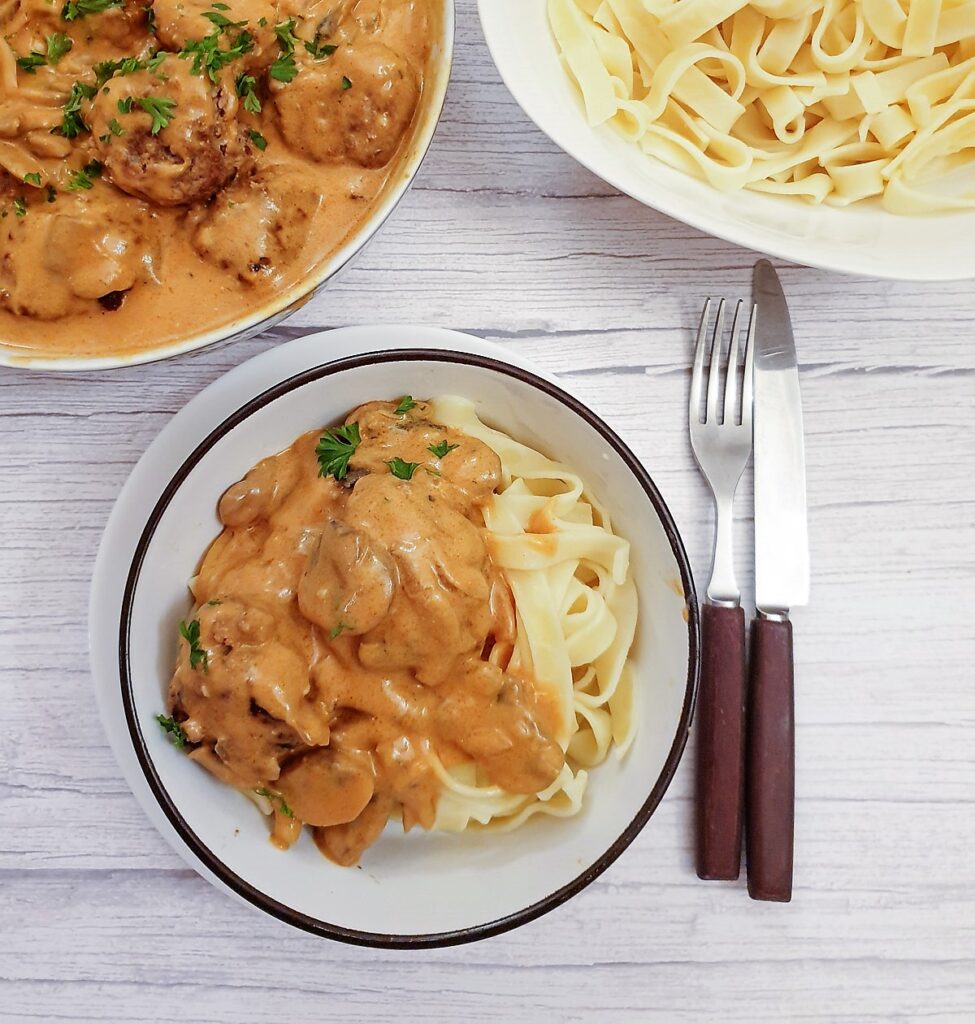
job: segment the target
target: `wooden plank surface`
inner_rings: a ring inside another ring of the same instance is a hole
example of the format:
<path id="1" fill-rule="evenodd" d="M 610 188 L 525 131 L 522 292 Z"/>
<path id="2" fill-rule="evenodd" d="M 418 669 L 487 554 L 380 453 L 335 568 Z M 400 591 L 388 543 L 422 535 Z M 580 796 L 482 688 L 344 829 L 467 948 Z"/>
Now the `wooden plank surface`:
<path id="1" fill-rule="evenodd" d="M 209 1021 L 233 1024 L 271 1020 L 552 1021 L 971 1021 L 975 1010 L 975 440 L 970 423 L 975 392 L 975 297 L 971 284 L 909 285 L 844 278 L 796 267 L 780 267 L 793 311 L 803 372 L 814 584 L 812 605 L 797 614 L 797 889 L 791 906 L 755 905 L 739 886 L 697 882 L 691 863 L 691 783 L 687 760 L 661 808 L 632 848 L 588 891 L 537 923 L 478 945 L 418 954 L 362 951 L 304 936 L 231 901 L 190 872 L 148 825 L 117 771 L 94 708 L 86 651 L 87 593 L 95 550 L 114 498 L 135 461 L 171 415 L 208 383 L 247 357 L 312 329 L 364 322 L 431 323 L 471 331 L 532 358 L 613 424 L 647 464 L 677 517 L 702 584 L 708 569 L 710 513 L 706 490 L 693 468 L 684 423 L 691 332 L 704 294 L 746 294 L 754 255 L 666 219 L 621 196 L 560 153 L 526 121 L 501 85 L 483 45 L 471 0 L 460 0 L 456 66 L 442 125 L 415 187 L 356 265 L 285 325 L 259 339 L 144 368 L 71 376 L 0 372 L 0 821 L 0 1020 Z M 747 503 L 741 504 L 741 575 L 750 591 Z"/>

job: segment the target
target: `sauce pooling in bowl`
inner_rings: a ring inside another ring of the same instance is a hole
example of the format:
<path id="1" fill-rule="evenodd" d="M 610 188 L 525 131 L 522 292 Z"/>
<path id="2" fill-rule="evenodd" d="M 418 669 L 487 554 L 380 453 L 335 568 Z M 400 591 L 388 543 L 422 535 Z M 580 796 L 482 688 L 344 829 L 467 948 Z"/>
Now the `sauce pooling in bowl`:
<path id="1" fill-rule="evenodd" d="M 321 851 L 339 864 L 354 864 L 393 815 L 406 827 L 433 827 L 443 784 L 438 769 L 472 764 L 488 783 L 512 794 L 537 794 L 557 779 L 565 760 L 547 707 L 530 678 L 506 672 L 515 638 L 515 607 L 505 576 L 492 560 L 481 513 L 501 481 L 501 462 L 493 450 L 464 432 L 432 422 L 428 404 L 374 402 L 358 408 L 338 430 L 305 434 L 288 449 L 259 463 L 221 498 L 218 511 L 225 528 L 207 552 L 192 585 L 197 607 L 184 627 L 178 665 L 170 687 L 169 710 L 194 759 L 226 783 L 269 800 L 275 814 L 274 839 L 287 847 L 308 824 Z"/>
<path id="2" fill-rule="evenodd" d="M 258 311 L 305 279 L 361 226 L 406 151 L 419 106 L 441 7 L 433 0 L 70 0 L 61 5 L 39 0 L 0 0 L 0 342 L 29 352 L 86 356 L 138 352 L 228 324 Z"/>

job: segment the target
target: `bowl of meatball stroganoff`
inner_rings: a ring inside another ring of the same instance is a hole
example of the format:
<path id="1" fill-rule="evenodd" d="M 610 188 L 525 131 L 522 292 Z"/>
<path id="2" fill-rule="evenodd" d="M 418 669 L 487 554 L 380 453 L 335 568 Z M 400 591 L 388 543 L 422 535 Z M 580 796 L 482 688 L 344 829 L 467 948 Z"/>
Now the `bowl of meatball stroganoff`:
<path id="1" fill-rule="evenodd" d="M 60 6 L 41 0 L 0 0 L 0 363 L 62 370 L 115 366 L 159 359 L 266 328 L 296 308 L 361 249 L 391 211 L 413 177 L 436 129 L 449 73 L 454 18 L 451 0 L 69 0 Z"/>

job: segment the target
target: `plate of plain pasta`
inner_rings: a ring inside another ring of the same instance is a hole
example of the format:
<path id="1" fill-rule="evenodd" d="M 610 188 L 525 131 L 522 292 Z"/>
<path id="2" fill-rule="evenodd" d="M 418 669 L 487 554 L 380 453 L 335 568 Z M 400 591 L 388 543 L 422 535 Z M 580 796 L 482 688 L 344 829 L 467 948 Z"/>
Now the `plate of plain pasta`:
<path id="1" fill-rule="evenodd" d="M 718 236 L 789 259 L 842 271 L 911 279 L 946 279 L 975 276 L 975 3 L 968 0 L 773 0 L 748 3 L 728 0 L 480 0 L 481 19 L 491 52 L 510 91 L 536 123 L 579 162 L 636 199 Z"/>
<path id="2" fill-rule="evenodd" d="M 101 712 L 120 764 L 150 819 L 192 865 L 224 889 L 293 925 L 334 938 L 374 945 L 428 945 L 471 940 L 520 924 L 570 898 L 618 856 L 650 818 L 675 771 L 687 735 L 697 676 L 697 615 L 688 561 L 665 503 L 640 462 L 600 419 L 549 380 L 503 358 L 496 347 L 450 331 L 358 327 L 313 336 L 261 355 L 204 390 L 164 430 L 134 470 L 105 532 L 92 592 L 92 656 Z"/>

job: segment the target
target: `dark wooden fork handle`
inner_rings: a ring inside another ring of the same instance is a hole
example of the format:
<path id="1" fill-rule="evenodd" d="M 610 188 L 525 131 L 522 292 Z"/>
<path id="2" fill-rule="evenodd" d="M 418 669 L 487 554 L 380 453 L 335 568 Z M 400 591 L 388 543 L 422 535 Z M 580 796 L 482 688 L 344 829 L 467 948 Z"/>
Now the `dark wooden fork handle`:
<path id="1" fill-rule="evenodd" d="M 787 620 L 780 621 L 757 617 L 752 626 L 751 667 L 748 720 L 747 849 L 748 892 L 753 899 L 786 902 L 791 901 L 793 872 L 795 755 L 794 750 L 794 673 L 792 624 Z"/>
<path id="2" fill-rule="evenodd" d="M 745 625 L 743 609 L 705 604 L 702 610 L 702 670 L 697 714 L 697 874 L 702 879 L 735 879 L 739 877 L 742 834 L 742 803 L 744 784 L 745 730 Z"/>

